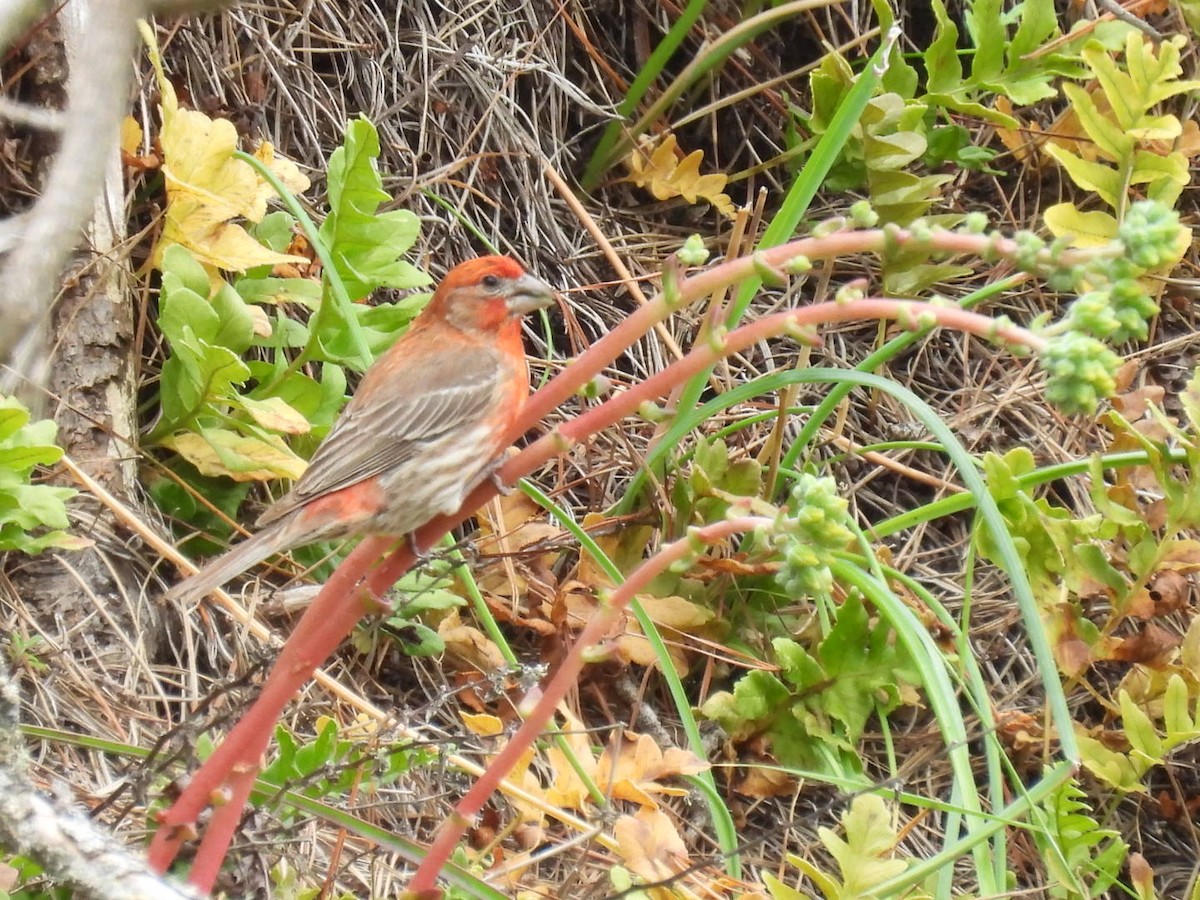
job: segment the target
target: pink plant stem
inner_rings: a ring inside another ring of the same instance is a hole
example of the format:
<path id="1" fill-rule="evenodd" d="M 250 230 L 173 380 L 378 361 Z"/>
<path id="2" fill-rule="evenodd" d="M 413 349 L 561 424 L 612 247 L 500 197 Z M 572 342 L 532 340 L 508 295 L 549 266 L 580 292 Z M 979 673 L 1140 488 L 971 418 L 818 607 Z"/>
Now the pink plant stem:
<path id="1" fill-rule="evenodd" d="M 722 356 L 750 347 L 762 340 L 811 324 L 876 318 L 908 320 L 917 328 L 927 316 L 941 324 L 984 337 L 995 337 L 1039 351 L 1045 343 L 1027 330 L 953 307 L 875 298 L 868 298 L 843 303 L 826 303 L 772 315 L 734 331 L 722 342 L 699 347 L 668 368 L 591 411 L 569 421 L 516 455 L 500 471 L 500 478 L 509 484 L 563 450 L 563 443 L 590 435 L 636 411 L 644 401 L 666 395 L 674 385 L 705 369 Z M 516 734 L 489 765 L 486 777 L 480 779 L 459 804 L 452 818 L 444 822 L 408 889 L 415 894 L 434 888 L 437 874 L 474 816 L 537 735 L 580 672 L 585 651 L 605 634 L 613 619 L 652 578 L 687 553 L 688 538 L 674 543 L 643 564 L 590 619 L 560 668 L 543 690 L 543 696 Z M 708 543 L 761 524 L 764 520 L 737 519 L 690 531 L 689 538 Z M 496 491 L 490 483 L 473 493 L 463 508 L 477 508 Z M 384 581 L 398 576 L 404 571 L 388 559 L 373 575 Z M 442 530 L 446 524 L 437 520 L 425 528 Z"/>
<path id="2" fill-rule="evenodd" d="M 369 538 L 362 541 L 337 570 L 319 593 L 324 602 L 314 602 L 301 618 L 274 665 L 258 698 L 205 763 L 195 772 L 173 806 L 159 817 L 161 824 L 152 841 L 148 855 L 151 866 L 162 873 L 175 858 L 186 836 L 185 829 L 194 823 L 201 812 L 216 800 L 224 815 L 240 816 L 241 806 L 229 796 L 229 775 L 241 771 L 256 772 L 282 711 L 320 663 L 326 659 L 370 607 L 355 588 L 365 571 L 394 542 L 384 538 Z M 207 832 L 201 846 L 206 854 L 216 855 L 220 836 Z M 229 832 L 219 853 L 222 858 L 233 833 Z M 211 880 L 206 884 L 193 883 L 205 890 L 211 890 Z"/>
<path id="3" fill-rule="evenodd" d="M 369 569 L 395 541 L 369 537 L 342 563 L 298 623 L 264 684 L 262 693 L 165 814 L 149 849 L 150 864 L 161 873 L 171 864 L 200 813 L 224 793 L 220 830 L 205 835 L 200 851 L 206 884 L 193 883 L 208 890 L 235 831 L 228 823 L 238 817 L 245 800 L 244 779 L 252 779 L 284 708 L 365 613 L 378 609 L 378 597 L 413 563 L 407 547 L 394 552 L 374 572 Z M 701 346 L 670 367 L 542 437 L 506 463 L 499 475 L 510 484 L 577 441 L 635 412 L 642 402 L 664 396 L 676 385 L 711 366 L 721 356 L 737 352 L 766 338 L 824 323 L 876 318 L 909 320 L 915 327 L 927 321 L 1041 350 L 1042 340 L 1028 331 L 953 307 L 873 298 L 841 303 L 823 303 L 769 316 Z M 637 311 L 591 347 L 528 401 L 512 436 L 514 440 L 585 385 L 622 352 L 677 308 L 757 273 L 761 265 L 780 267 L 799 255 L 814 259 L 882 250 L 888 242 L 901 246 L 915 239 L 906 231 L 840 231 L 824 237 L 802 239 L 717 266 L 680 282 L 677 302 L 669 303 L 661 296 Z M 1016 250 L 1012 241 L 946 232 L 937 234 L 929 244 L 941 252 L 1010 255 Z M 428 547 L 495 494 L 495 486 L 486 482 L 473 492 L 458 514 L 436 518 L 417 532 L 418 545 Z"/>
<path id="4" fill-rule="evenodd" d="M 689 529 L 687 536 L 667 545 L 640 566 L 606 598 L 601 595 L 599 604 L 558 669 L 546 684 L 536 705 L 526 714 L 522 725 L 489 764 L 487 771 L 459 802 L 451 816 L 443 823 L 408 888 L 409 895 L 435 890 L 438 873 L 453 852 L 464 832 L 502 780 L 512 769 L 550 721 L 556 708 L 574 684 L 585 663 L 586 654 L 604 639 L 617 618 L 639 592 L 646 590 L 654 578 L 664 572 L 673 564 L 695 555 L 699 548 L 770 523 L 768 518 L 747 516 Z"/>
<path id="5" fill-rule="evenodd" d="M 351 553 L 322 589 L 296 627 L 267 678 L 262 693 L 211 757 L 201 766 L 174 805 L 164 814 L 150 849 L 150 865 L 163 872 L 177 854 L 186 835 L 184 831 L 215 798 L 221 798 L 220 830 L 209 829 L 202 840 L 197 858 L 206 861 L 205 871 L 194 873 L 190 883 L 209 891 L 233 834 L 247 792 L 230 780 L 252 779 L 284 708 L 366 612 L 379 608 L 377 598 L 412 565 L 412 552 L 404 545 L 368 574 L 371 564 L 396 542 L 388 538 L 367 538 Z M 916 328 L 928 319 L 967 332 L 1040 349 L 1042 340 L 1024 329 L 954 307 L 877 298 L 866 298 L 843 303 L 831 302 L 773 314 L 697 348 L 671 366 L 547 434 L 508 461 L 499 472 L 501 479 L 511 484 L 575 442 L 636 412 L 643 402 L 668 394 L 673 386 L 710 367 L 719 357 L 746 349 L 764 339 L 824 323 L 877 318 L 906 320 Z M 459 514 L 436 518 L 416 532 L 417 543 L 425 548 L 497 493 L 492 482 L 484 482 L 471 493 Z M 577 362 L 529 401 L 531 405 L 573 369 Z"/>
<path id="6" fill-rule="evenodd" d="M 736 284 L 757 273 L 760 261 L 774 267 L 782 267 L 799 255 L 815 260 L 862 253 L 880 252 L 890 243 L 902 248 L 918 241 L 907 229 L 897 229 L 890 237 L 881 229 L 855 231 L 841 231 L 822 237 L 803 238 L 762 251 L 754 257 L 741 257 L 710 268 L 680 281 L 678 302 L 668 304 L 661 295 L 637 310 L 573 361 L 564 371 L 533 396 L 525 408 L 517 435 L 524 433 L 586 385 L 598 373 L 651 329 L 655 323 L 665 320 L 677 309 L 688 305 L 720 289 Z M 1017 252 L 1015 241 L 992 236 L 964 234 L 953 232 L 935 232 L 929 243 L 934 252 L 944 254 L 1010 257 Z M 1062 253 L 1062 265 L 1069 265 L 1089 258 L 1094 252 L 1069 250 Z M 958 327 L 947 321 L 947 327 Z"/>

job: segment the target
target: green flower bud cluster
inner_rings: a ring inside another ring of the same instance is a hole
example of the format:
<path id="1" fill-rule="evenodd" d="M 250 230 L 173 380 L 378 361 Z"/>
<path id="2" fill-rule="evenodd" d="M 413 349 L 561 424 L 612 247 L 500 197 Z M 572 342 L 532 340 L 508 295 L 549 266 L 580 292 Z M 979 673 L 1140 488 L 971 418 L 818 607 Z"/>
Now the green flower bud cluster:
<path id="1" fill-rule="evenodd" d="M 702 266 L 708 261 L 709 253 L 702 237 L 698 234 L 692 234 L 686 240 L 677 253 L 680 262 L 687 266 Z"/>
<path id="2" fill-rule="evenodd" d="M 1108 258 L 1094 261 L 1092 265 L 1071 267 L 1068 272 L 1079 284 L 1098 285 L 1084 292 L 1072 304 L 1063 322 L 1065 329 L 1084 333 L 1112 343 L 1121 343 L 1131 340 L 1145 340 L 1148 336 L 1148 320 L 1159 311 L 1157 304 L 1138 280 L 1143 271 L 1125 258 Z M 1058 290 L 1059 285 L 1052 280 L 1050 284 Z"/>
<path id="3" fill-rule="evenodd" d="M 1134 265 L 1144 270 L 1151 270 L 1170 263 L 1176 258 L 1176 248 L 1181 228 L 1177 212 L 1162 204 L 1147 200 L 1135 203 L 1130 207 L 1118 229 L 1118 238 L 1124 247 L 1126 259 Z"/>
<path id="4" fill-rule="evenodd" d="M 1068 331 L 1051 339 L 1040 355 L 1042 364 L 1049 376 L 1046 391 L 1046 399 L 1068 414 L 1093 412 L 1100 400 L 1115 392 L 1115 374 L 1121 361 L 1115 353 L 1095 337 L 1076 331 Z"/>
<path id="5" fill-rule="evenodd" d="M 857 228 L 873 228 L 879 223 L 879 216 L 868 200 L 861 200 L 852 204 L 849 210 L 851 224 Z"/>
<path id="6" fill-rule="evenodd" d="M 1048 330 L 1048 346 L 1040 355 L 1049 376 L 1046 398 L 1068 412 L 1092 413 L 1099 400 L 1112 394 L 1120 358 L 1102 342 L 1118 344 L 1131 340 L 1145 340 L 1149 333 L 1148 321 L 1159 309 L 1139 279 L 1148 270 L 1168 265 L 1177 257 L 1177 244 L 1181 230 L 1177 212 L 1154 201 L 1141 201 L 1131 206 L 1118 230 L 1118 243 L 1088 260 L 1049 273 L 1050 286 L 1058 290 L 1083 290 L 1059 325 Z M 1018 265 L 1038 260 L 1032 240 L 1019 238 Z M 1058 257 L 1054 246 L 1040 258 L 1053 262 Z"/>
<path id="7" fill-rule="evenodd" d="M 831 590 L 833 579 L 829 566 L 832 552 L 843 549 L 854 537 L 847 525 L 848 502 L 838 495 L 835 480 L 802 472 L 792 490 L 790 507 L 780 510 L 769 529 L 767 540 L 783 561 L 776 577 L 784 591 L 792 597 L 825 595 Z"/>

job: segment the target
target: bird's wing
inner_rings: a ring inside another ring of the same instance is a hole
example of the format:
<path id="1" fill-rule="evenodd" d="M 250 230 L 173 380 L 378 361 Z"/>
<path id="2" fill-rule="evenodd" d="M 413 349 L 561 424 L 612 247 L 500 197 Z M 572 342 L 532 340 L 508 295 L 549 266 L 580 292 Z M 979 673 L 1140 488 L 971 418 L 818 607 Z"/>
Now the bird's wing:
<path id="1" fill-rule="evenodd" d="M 400 467 L 422 452 L 423 447 L 468 425 L 485 420 L 496 399 L 498 360 L 493 352 L 480 348 L 476 352 L 464 353 L 443 365 L 414 365 L 415 360 L 403 361 L 383 378 L 366 378 L 325 440 L 320 444 L 308 467 L 291 492 L 269 507 L 258 520 L 258 526 L 269 524 L 311 500 Z"/>

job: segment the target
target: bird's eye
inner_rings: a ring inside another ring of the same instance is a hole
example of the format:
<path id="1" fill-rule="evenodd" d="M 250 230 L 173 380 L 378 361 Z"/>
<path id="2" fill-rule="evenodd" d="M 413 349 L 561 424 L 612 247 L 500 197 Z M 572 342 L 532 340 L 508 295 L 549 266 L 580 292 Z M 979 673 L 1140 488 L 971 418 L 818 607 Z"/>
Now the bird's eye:
<path id="1" fill-rule="evenodd" d="M 483 287 L 489 290 L 494 290 L 498 288 L 500 284 L 500 280 L 496 275 L 490 274 L 485 276 L 480 280 Z"/>

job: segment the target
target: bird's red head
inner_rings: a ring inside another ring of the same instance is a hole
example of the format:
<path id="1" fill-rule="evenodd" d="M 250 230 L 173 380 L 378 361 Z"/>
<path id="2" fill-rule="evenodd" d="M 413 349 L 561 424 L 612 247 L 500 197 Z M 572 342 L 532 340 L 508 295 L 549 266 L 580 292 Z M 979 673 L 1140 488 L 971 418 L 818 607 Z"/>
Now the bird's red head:
<path id="1" fill-rule="evenodd" d="M 521 316 L 553 303 L 553 291 L 542 281 L 526 273 L 519 263 L 506 256 L 486 256 L 461 263 L 453 268 L 440 283 L 426 311 L 426 315 L 441 318 L 454 327 L 466 332 L 497 332 L 510 323 L 515 326 Z"/>

